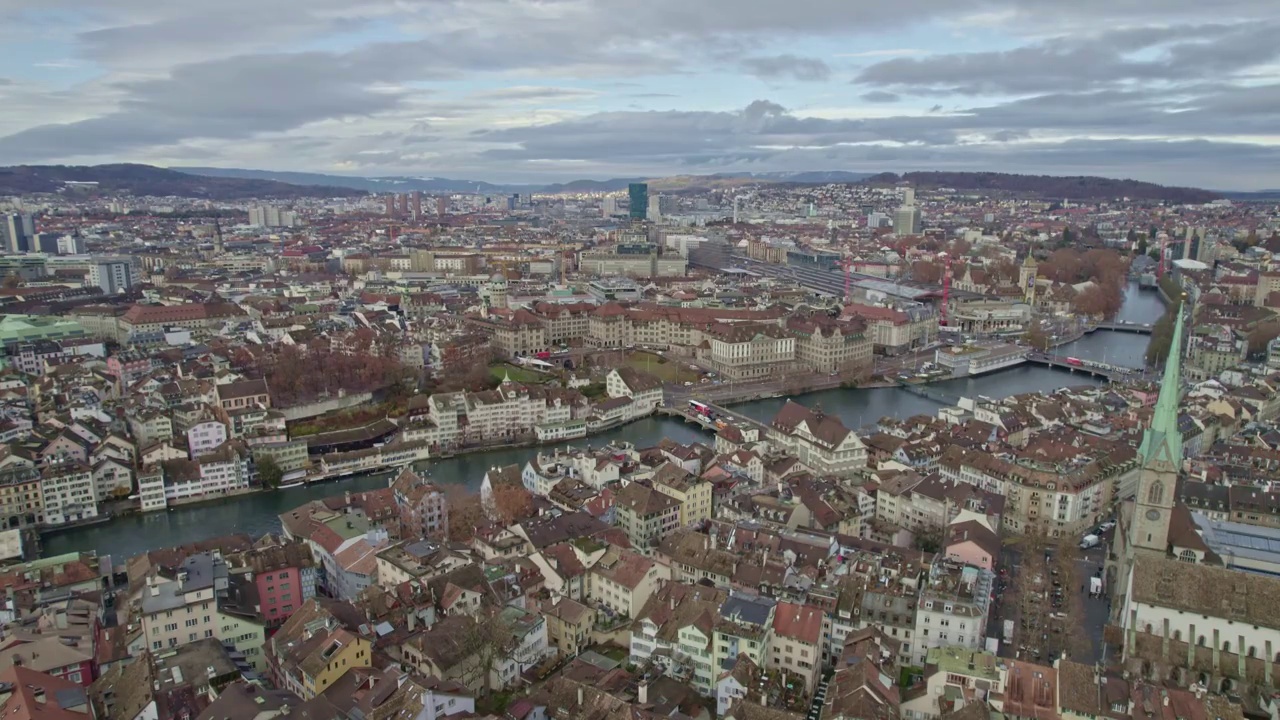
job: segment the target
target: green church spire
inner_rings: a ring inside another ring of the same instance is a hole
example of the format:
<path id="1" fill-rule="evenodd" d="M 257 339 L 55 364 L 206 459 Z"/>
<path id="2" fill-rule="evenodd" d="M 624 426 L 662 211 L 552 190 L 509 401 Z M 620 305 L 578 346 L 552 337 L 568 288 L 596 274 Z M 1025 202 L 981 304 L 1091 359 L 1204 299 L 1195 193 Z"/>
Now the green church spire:
<path id="1" fill-rule="evenodd" d="M 1183 305 L 1179 304 L 1174 330 L 1166 361 L 1159 395 L 1151 423 L 1144 435 L 1140 448 L 1140 453 L 1145 467 L 1155 461 L 1167 463 L 1180 469 L 1183 453 L 1182 436 L 1178 428 L 1178 420 L 1181 391 L 1181 374 L 1180 370 L 1184 321 Z"/>

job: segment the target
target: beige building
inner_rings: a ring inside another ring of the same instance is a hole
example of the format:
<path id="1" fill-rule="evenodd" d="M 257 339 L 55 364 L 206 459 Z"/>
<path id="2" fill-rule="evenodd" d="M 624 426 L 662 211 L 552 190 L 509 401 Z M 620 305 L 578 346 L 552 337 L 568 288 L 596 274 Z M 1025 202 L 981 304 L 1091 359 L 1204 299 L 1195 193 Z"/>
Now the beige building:
<path id="1" fill-rule="evenodd" d="M 568 598 L 561 598 L 553 604 L 545 606 L 542 613 L 547 621 L 548 642 L 557 649 L 562 657 L 575 657 L 592 643 L 591 633 L 595 625 L 597 612 L 589 606 Z"/>
<path id="2" fill-rule="evenodd" d="M 908 311 L 879 306 L 863 305 L 854 303 L 845 307 L 844 313 L 845 317 L 859 317 L 866 321 L 872 338 L 875 352 L 884 355 L 895 355 L 926 346 L 936 338 L 938 329 L 938 316 L 926 308 L 914 308 Z"/>
<path id="3" fill-rule="evenodd" d="M 587 596 L 586 600 L 606 606 L 620 616 L 635 618 L 659 585 L 671 577 L 669 568 L 630 550 L 610 546 L 605 553 L 588 571 Z"/>
<path id="4" fill-rule="evenodd" d="M 212 553 L 200 553 L 187 558 L 171 577 L 160 574 L 150 575 L 142 592 L 140 613 L 143 623 L 143 633 L 147 647 L 153 651 L 174 647 L 205 638 L 215 637 L 219 629 L 217 601 L 217 593 L 227 588 L 227 567 L 221 558 Z"/>
<path id="5" fill-rule="evenodd" d="M 771 440 L 794 452 L 801 462 L 819 474 L 847 475 L 867 466 L 867 450 L 858 435 L 845 427 L 839 418 L 825 414 L 820 410 L 812 410 L 792 401 L 788 401 L 771 422 Z"/>
<path id="6" fill-rule="evenodd" d="M 779 375 L 797 369 L 796 337 L 782 328 L 771 324 L 750 324 L 736 325 L 719 324 L 709 327 L 704 334 L 709 348 L 700 351 L 700 357 L 729 380 L 747 380 Z"/>
<path id="7" fill-rule="evenodd" d="M 680 466 L 669 462 L 659 467 L 651 480 L 654 489 L 678 501 L 678 522 L 681 527 L 696 525 L 711 518 L 713 514 L 713 484 L 688 472 Z"/>
<path id="8" fill-rule="evenodd" d="M 773 625 L 773 632 L 770 638 L 769 669 L 786 671 L 798 676 L 803 680 L 806 692 L 814 691 L 822 666 L 822 649 L 824 614 L 820 608 L 781 601 L 776 606 Z"/>
<path id="9" fill-rule="evenodd" d="M 873 344 L 865 323 L 859 319 L 842 321 L 820 316 L 795 316 L 788 319 L 786 326 L 796 337 L 796 358 L 809 369 L 816 372 L 833 373 L 858 373 L 871 370 Z"/>
<path id="10" fill-rule="evenodd" d="M 515 310 L 510 319 L 492 319 L 494 345 L 507 355 L 515 357 L 525 357 L 550 350 L 549 340 L 546 328 L 538 318 L 527 310 Z"/>
<path id="11" fill-rule="evenodd" d="M 642 552 L 649 553 L 665 535 L 679 527 L 680 501 L 648 486 L 633 482 L 617 491 L 615 497 L 615 509 L 618 527 L 627 535 L 633 546 Z"/>

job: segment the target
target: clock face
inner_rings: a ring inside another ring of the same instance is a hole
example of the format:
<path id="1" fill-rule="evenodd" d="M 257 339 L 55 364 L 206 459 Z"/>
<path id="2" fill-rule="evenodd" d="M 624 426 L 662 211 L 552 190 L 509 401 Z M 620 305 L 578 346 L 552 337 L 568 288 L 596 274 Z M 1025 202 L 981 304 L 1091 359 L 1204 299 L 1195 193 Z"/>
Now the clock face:
<path id="1" fill-rule="evenodd" d="M 1146 512 L 1146 518 L 1151 521 L 1155 521 L 1159 520 L 1161 515 L 1159 511 L 1154 509 L 1151 509 Z"/>

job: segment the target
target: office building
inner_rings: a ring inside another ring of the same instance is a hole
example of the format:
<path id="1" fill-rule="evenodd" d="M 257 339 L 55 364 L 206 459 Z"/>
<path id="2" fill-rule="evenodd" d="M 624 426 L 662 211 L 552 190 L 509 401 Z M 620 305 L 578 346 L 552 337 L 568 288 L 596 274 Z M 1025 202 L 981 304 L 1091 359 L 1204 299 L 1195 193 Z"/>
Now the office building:
<path id="1" fill-rule="evenodd" d="M 910 235 L 919 234 L 922 229 L 922 221 L 920 209 L 916 207 L 914 189 L 908 188 L 904 191 L 904 204 L 895 211 L 893 225 L 894 233 L 898 235 Z"/>
<path id="2" fill-rule="evenodd" d="M 104 294 L 108 295 L 123 292 L 134 285 L 133 265 L 129 260 L 123 259 L 96 259 L 89 267 L 88 285 L 100 288 Z"/>
<path id="3" fill-rule="evenodd" d="M 31 243 L 33 251 L 52 255 L 59 254 L 60 236 L 56 233 L 49 233 L 48 232 L 35 234 Z"/>
<path id="4" fill-rule="evenodd" d="M 57 254 L 62 255 L 77 255 L 86 253 L 87 250 L 85 240 L 79 236 L 66 235 L 57 239 Z"/>
<path id="5" fill-rule="evenodd" d="M 449 201 L 447 197 L 436 197 L 436 214 L 440 216 L 446 215 L 448 212 Z"/>
<path id="6" fill-rule="evenodd" d="M 617 200 L 613 197 L 604 197 L 601 203 L 601 215 L 605 218 L 609 218 L 617 213 Z"/>
<path id="7" fill-rule="evenodd" d="M 394 217 L 398 215 L 397 202 L 397 196 L 394 194 L 389 194 L 386 199 L 385 212 L 386 216 L 390 217 Z"/>
<path id="8" fill-rule="evenodd" d="M 297 223 L 297 215 L 294 211 L 282 210 L 273 206 L 257 206 L 249 209 L 249 224 L 258 227 L 294 227 Z"/>
<path id="9" fill-rule="evenodd" d="M 18 214 L 7 214 L 0 217 L 0 238 L 3 242 L 3 250 L 14 253 L 28 252 L 32 251 L 32 240 L 34 225 L 31 217 Z"/>
<path id="10" fill-rule="evenodd" d="M 415 220 L 422 218 L 422 191 L 414 191 L 412 194 L 412 215 Z"/>
<path id="11" fill-rule="evenodd" d="M 646 215 L 646 219 L 655 222 L 660 221 L 662 217 L 660 196 L 650 196 L 648 199 L 648 205 Z"/>
<path id="12" fill-rule="evenodd" d="M 629 211 L 629 217 L 633 220 L 643 220 L 647 218 L 649 209 L 649 198 L 648 185 L 645 183 L 631 183 L 628 187 Z"/>

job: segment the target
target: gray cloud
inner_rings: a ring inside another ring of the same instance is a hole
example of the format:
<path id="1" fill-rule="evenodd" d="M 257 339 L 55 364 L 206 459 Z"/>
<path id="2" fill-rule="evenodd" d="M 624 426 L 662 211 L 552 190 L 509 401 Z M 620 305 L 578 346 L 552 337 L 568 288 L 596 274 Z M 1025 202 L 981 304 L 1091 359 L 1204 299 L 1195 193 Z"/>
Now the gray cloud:
<path id="1" fill-rule="evenodd" d="M 826 81 L 831 75 L 831 68 L 822 60 L 787 54 L 774 56 L 746 58 L 741 63 L 746 73 L 765 79 L 777 79 L 787 77 L 800 81 Z"/>
<path id="2" fill-rule="evenodd" d="M 898 94 L 881 90 L 875 90 L 863 94 L 859 97 L 866 102 L 881 103 L 891 103 L 899 101 L 900 97 Z"/>
<path id="3" fill-rule="evenodd" d="M 1268 23 L 1242 23 L 1234 25 L 1210 25 L 1122 29 L 1093 36 L 1063 36 L 1006 51 L 943 54 L 920 58 L 895 58 L 866 67 L 855 79 L 858 83 L 903 91 L 972 94 L 1020 94 L 1059 90 L 1081 90 L 1135 81 L 1183 82 L 1203 78 L 1217 78 L 1268 62 L 1280 56 L 1280 47 L 1275 44 L 1276 25 Z M 1148 51 L 1153 57 L 1134 57 L 1141 51 Z"/>
<path id="4" fill-rule="evenodd" d="M 727 169 L 958 168 L 1096 172 L 1114 163 L 1141 177 L 1195 183 L 1192 173 L 1210 172 L 1213 153 L 1241 169 L 1233 184 L 1280 184 L 1261 169 L 1276 158 L 1273 145 L 1231 142 L 1240 137 L 1273 138 L 1280 123 L 1280 89 L 1274 0 L 1140 0 L 1015 0 L 856 2 L 845 0 L 653 0 L 647 4 L 626 0 L 308 0 L 113 0 L 106 14 L 99 0 L 0 0 L 0 23 L 16 33 L 73 37 L 75 56 L 100 75 L 69 89 L 17 70 L 0 82 L 0 159 L 13 162 L 223 158 L 222 164 L 467 175 L 494 179 L 649 174 Z M 934 55 L 892 58 L 865 55 L 847 98 L 792 82 L 830 80 L 834 68 L 808 52 L 927 25 L 961 35 L 994 39 L 1001 52 L 949 53 L 944 39 Z M 756 83 L 718 85 L 713 102 L 688 89 L 707 71 L 757 76 L 779 86 L 786 105 L 819 108 L 834 118 L 867 102 L 930 109 L 887 118 L 827 119 L 740 95 Z M 619 110 L 628 99 L 661 98 L 670 111 Z M 586 110 L 594 86 L 604 112 L 554 119 Z M 727 103 L 737 111 L 708 112 L 706 102 Z"/>
<path id="5" fill-rule="evenodd" d="M 475 93 L 473 97 L 488 100 L 503 100 L 518 101 L 541 100 L 547 101 L 580 99 L 597 96 L 598 92 L 577 88 L 529 86 L 515 86 L 506 88 Z"/>

